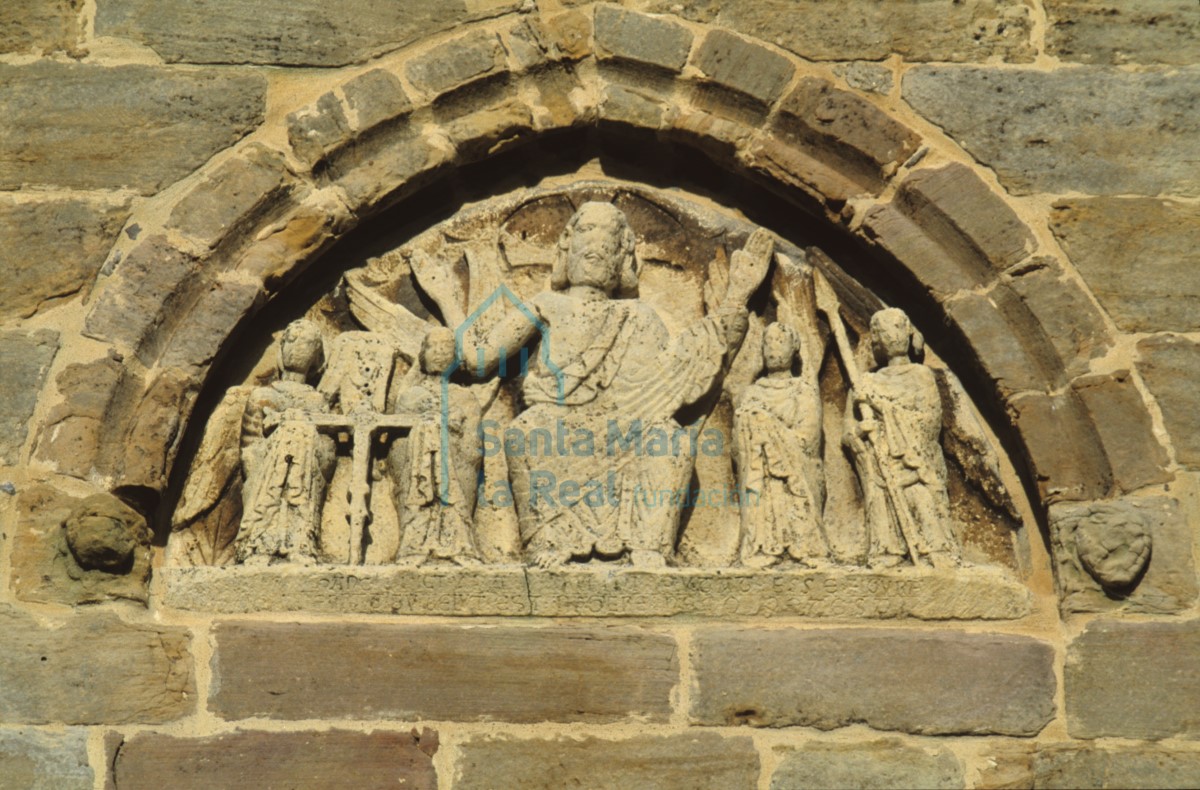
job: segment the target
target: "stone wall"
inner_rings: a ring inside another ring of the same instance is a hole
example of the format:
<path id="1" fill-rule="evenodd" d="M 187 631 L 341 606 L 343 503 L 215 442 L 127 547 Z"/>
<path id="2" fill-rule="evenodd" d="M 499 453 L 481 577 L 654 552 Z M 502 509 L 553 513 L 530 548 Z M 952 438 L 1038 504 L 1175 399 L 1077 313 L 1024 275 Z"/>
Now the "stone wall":
<path id="1" fill-rule="evenodd" d="M 1200 510 L 1200 64 L 1200 7 L 1188 0 L 1101 4 L 1084 0 L 850 0 L 631 0 L 622 6 L 558 0 L 429 0 L 422 2 L 34 0 L 0 5 L 0 266 L 0 392 L 7 406 L 0 418 L 0 787 L 224 786 L 253 775 L 257 786 L 330 785 L 460 787 L 1193 786 L 1200 784 L 1200 626 L 1196 597 Z M 159 567 L 167 537 L 161 509 L 197 397 L 246 324 L 364 219 L 471 163 L 567 129 L 635 129 L 692 149 L 868 247 L 929 326 L 942 326 L 1018 461 L 1031 499 L 1031 612 L 995 622 L 730 616 L 512 618 L 270 613 L 219 615 L 170 607 Z M 1061 526 L 1099 503 L 1147 514 L 1155 551 L 1144 585 L 1128 597 L 1068 597 L 1054 553 Z M 147 559 L 135 552 L 119 578 L 68 551 L 61 523 L 85 498 L 115 494 L 141 513 L 157 536 Z"/>

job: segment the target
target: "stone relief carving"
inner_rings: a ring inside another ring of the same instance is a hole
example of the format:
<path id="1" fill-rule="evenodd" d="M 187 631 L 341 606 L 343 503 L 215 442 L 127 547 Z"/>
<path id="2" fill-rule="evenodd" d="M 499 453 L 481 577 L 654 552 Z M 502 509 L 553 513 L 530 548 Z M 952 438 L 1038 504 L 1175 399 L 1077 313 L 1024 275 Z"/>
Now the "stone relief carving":
<path id="1" fill-rule="evenodd" d="M 998 455 L 950 372 L 922 361 L 923 340 L 906 315 L 839 277 L 839 295 L 821 272 L 827 262 L 746 224 L 695 213 L 655 194 L 597 185 L 521 195 L 425 233 L 347 273 L 338 288 L 281 335 L 274 372 L 260 365 L 255 384 L 231 388 L 214 411 L 176 509 L 172 561 L 178 565 L 279 564 L 458 566 L 520 564 L 546 569 L 583 564 L 651 569 L 675 566 L 818 569 L 844 567 L 953 569 L 964 563 L 1017 566 L 1011 540 L 1013 506 L 1000 476 Z M 329 366 L 320 377 L 324 348 L 331 349 Z"/>

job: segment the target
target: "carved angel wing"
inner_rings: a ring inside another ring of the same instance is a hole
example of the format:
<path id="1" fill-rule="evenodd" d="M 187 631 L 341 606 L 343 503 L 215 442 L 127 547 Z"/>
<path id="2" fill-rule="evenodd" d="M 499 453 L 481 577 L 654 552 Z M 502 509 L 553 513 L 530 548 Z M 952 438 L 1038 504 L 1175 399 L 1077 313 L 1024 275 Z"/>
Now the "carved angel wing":
<path id="1" fill-rule="evenodd" d="M 393 342 L 400 355 L 410 362 L 417 358 L 421 344 L 431 325 L 402 306 L 384 297 L 377 289 L 367 282 L 361 269 L 345 273 L 344 280 L 351 314 L 367 330 L 383 334 Z"/>

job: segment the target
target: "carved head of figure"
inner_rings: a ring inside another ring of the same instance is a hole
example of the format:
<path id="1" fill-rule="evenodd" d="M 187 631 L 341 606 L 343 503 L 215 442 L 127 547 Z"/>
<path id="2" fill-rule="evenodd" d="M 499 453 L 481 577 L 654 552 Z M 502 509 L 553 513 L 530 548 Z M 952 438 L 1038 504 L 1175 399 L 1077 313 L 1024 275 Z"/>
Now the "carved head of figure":
<path id="1" fill-rule="evenodd" d="M 1096 505 L 1086 516 L 1080 519 L 1075 529 L 1075 546 L 1081 565 L 1104 589 L 1116 591 L 1127 589 L 1136 581 L 1148 562 L 1151 551 L 1151 536 L 1141 515 L 1130 508 L 1113 505 Z"/>
<path id="2" fill-rule="evenodd" d="M 912 325 L 906 314 L 898 308 L 886 308 L 875 313 L 870 320 L 870 331 L 874 352 L 877 360 L 883 364 L 895 359 L 904 359 L 914 361 L 921 361 L 924 351 L 924 338 Z"/>
<path id="3" fill-rule="evenodd" d="M 422 370 L 426 373 L 432 375 L 442 374 L 453 365 L 456 354 L 456 347 L 454 331 L 445 327 L 436 327 L 427 334 L 420 349 L 420 362 Z"/>
<path id="4" fill-rule="evenodd" d="M 635 236 L 624 213 L 613 204 L 602 202 L 587 202 L 580 207 L 568 222 L 559 240 L 557 258 L 552 271 L 551 284 L 555 290 L 563 290 L 571 286 L 592 286 L 609 295 L 633 296 L 637 293 L 638 271 L 635 249 Z"/>
<path id="5" fill-rule="evenodd" d="M 286 327 L 280 341 L 279 349 L 280 367 L 282 372 L 296 374 L 306 378 L 323 363 L 323 343 L 320 331 L 316 324 L 306 319 L 299 319 Z"/>
<path id="6" fill-rule="evenodd" d="M 68 547 L 81 568 L 116 574 L 128 572 L 132 564 L 134 552 L 141 546 L 149 546 L 150 534 L 145 518 L 111 494 L 96 494 L 82 501 L 64 522 Z"/>
<path id="7" fill-rule="evenodd" d="M 769 325 L 766 329 L 763 336 L 763 356 L 765 369 L 769 373 L 791 370 L 793 363 L 800 351 L 800 338 L 796 331 L 786 324 L 776 322 Z"/>

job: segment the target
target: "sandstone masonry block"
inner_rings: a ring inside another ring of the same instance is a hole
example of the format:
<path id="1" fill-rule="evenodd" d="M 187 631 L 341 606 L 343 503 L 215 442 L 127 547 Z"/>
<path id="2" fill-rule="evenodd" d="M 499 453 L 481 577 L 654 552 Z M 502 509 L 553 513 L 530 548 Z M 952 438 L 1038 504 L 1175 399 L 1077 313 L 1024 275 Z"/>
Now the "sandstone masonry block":
<path id="1" fill-rule="evenodd" d="M 331 92 L 323 95 L 310 106 L 288 115 L 287 120 L 289 143 L 296 154 L 310 166 L 314 166 L 330 153 L 352 140 L 352 134 L 343 103 Z"/>
<path id="2" fill-rule="evenodd" d="M 1137 345 L 1140 361 L 1136 364 L 1148 388 L 1157 401 L 1178 459 L 1181 463 L 1200 466 L 1200 389 L 1195 385 L 1200 379 L 1200 343 L 1179 336 L 1162 335 L 1143 339 Z"/>
<path id="3" fill-rule="evenodd" d="M 88 764 L 87 733 L 81 729 L 70 729 L 63 733 L 51 733 L 30 729 L 0 730 L 0 785 L 27 790 L 92 790 L 94 783 L 93 773 Z"/>
<path id="4" fill-rule="evenodd" d="M 945 749 L 927 750 L 906 745 L 898 741 L 885 741 L 868 743 L 838 744 L 813 744 L 786 754 L 771 779 L 771 790 L 821 790 L 827 788 L 857 787 L 866 790 L 890 788 L 965 788 L 962 766 L 954 755 Z"/>
<path id="5" fill-rule="evenodd" d="M 1002 393 L 1008 394 L 1030 390 L 1047 390 L 1055 388 L 1062 380 L 1062 368 L 1055 351 L 1024 303 L 1008 286 L 998 285 L 986 295 L 975 293 L 962 294 L 946 302 L 947 313 L 967 338 L 981 368 Z"/>
<path id="6" fill-rule="evenodd" d="M 1124 491 L 1132 491 L 1147 485 L 1169 481 L 1173 476 L 1165 470 L 1169 460 L 1165 449 L 1154 435 L 1150 414 L 1128 371 L 1124 370 L 1115 373 L 1090 375 L 1077 380 L 1071 385 L 1079 394 L 1092 417 L 1112 469 L 1115 483 Z"/>
<path id="7" fill-rule="evenodd" d="M 916 281 L 940 299 L 960 291 L 978 287 L 989 282 L 993 274 L 981 259 L 970 254 L 948 254 L 946 244 L 951 245 L 951 253 L 956 249 L 961 253 L 966 252 L 961 244 L 955 245 L 953 235 L 948 239 L 939 239 L 893 203 L 871 207 L 865 212 L 862 228 L 870 239 L 889 253 L 907 270 Z"/>
<path id="8" fill-rule="evenodd" d="M 476 80 L 501 71 L 505 67 L 504 51 L 496 34 L 488 31 L 478 31 L 441 44 L 430 51 L 409 61 L 406 71 L 409 79 L 417 89 L 437 95 L 462 87 Z"/>
<path id="9" fill-rule="evenodd" d="M 1200 331 L 1200 279 L 1195 275 L 1200 263 L 1200 206 L 1159 198 L 1080 198 L 1055 203 L 1049 225 L 1096 297 L 1120 328 L 1129 332 Z"/>
<path id="10" fill-rule="evenodd" d="M 45 627 L 30 616 L 0 605 L 0 633 L 4 634 L 5 649 L 0 652 L 0 721 L 35 724 L 60 722 L 70 724 L 158 723 L 172 721 L 192 712 L 196 700 L 187 630 L 176 627 L 127 624 L 110 613 L 68 615 L 61 627 Z"/>
<path id="11" fill-rule="evenodd" d="M 196 305 L 189 313 L 188 320 L 172 336 L 161 357 L 161 364 L 170 367 L 206 367 L 217 355 L 233 329 L 265 299 L 262 284 L 243 275 L 228 274 L 219 278 L 199 296 Z"/>
<path id="12" fill-rule="evenodd" d="M 1061 266 L 1051 258 L 1039 258 L 1014 273 L 1008 281 L 1009 286 L 1016 292 L 1039 324 L 1053 346 L 1069 378 L 1088 372 L 1090 360 L 1104 355 L 1114 345 L 1114 338 L 1107 326 L 1103 314 L 1094 306 L 1085 290 L 1073 279 L 1066 276 Z"/>
<path id="13" fill-rule="evenodd" d="M 96 21 L 96 35 L 128 38 L 155 49 L 167 62 L 321 66 L 340 66 L 362 61 L 464 24 L 520 8 L 519 0 L 424 0 L 420 2 L 381 2 L 377 0 L 345 0 L 333 3 L 316 0 L 263 0 L 249 5 L 239 0 L 212 0 L 201 5 L 185 0 L 100 0 Z"/>
<path id="14" fill-rule="evenodd" d="M 537 721 L 618 721 L 633 716 L 664 722 L 670 711 L 670 691 L 678 682 L 676 647 L 672 638 L 634 629 L 540 628 L 477 628 L 334 624 L 228 623 L 217 626 L 214 672 L 219 679 L 209 706 L 224 719 L 263 717 L 283 719 L 352 718 Z"/>
<path id="15" fill-rule="evenodd" d="M 877 729 L 924 734 L 982 734 L 1035 735 L 1054 717 L 1053 647 L 1037 640 L 1007 635 L 876 629 L 762 631 L 728 628 L 701 631 L 695 636 L 693 662 L 697 681 L 692 693 L 692 720 L 704 725 L 801 726 L 832 729 L 860 722 Z"/>
<path id="16" fill-rule="evenodd" d="M 51 364 L 59 348 L 59 334 L 53 330 L 41 329 L 29 333 L 17 331 L 0 332 L 0 369 L 5 373 L 0 379 L 0 401 L 5 405 L 0 411 L 0 463 L 15 464 L 19 461 L 21 449 L 27 437 L 28 426 Z"/>
<path id="17" fill-rule="evenodd" d="M 649 10 L 666 12 L 678 7 L 686 18 L 716 23 L 773 43 L 811 60 L 881 60 L 895 52 L 908 61 L 981 61 L 996 55 L 1008 62 L 1030 62 L 1036 54 L 1030 38 L 1032 24 L 1028 7 L 1013 0 L 994 2 L 977 0 L 906 3 L 901 7 L 867 0 L 850 0 L 839 3 L 835 14 L 823 0 L 685 0 L 651 0 Z"/>
<path id="18" fill-rule="evenodd" d="M 615 6 L 602 5 L 597 7 L 595 17 L 595 40 L 601 58 L 614 58 L 637 64 L 647 65 L 674 72 L 680 71 L 686 61 L 693 42 L 693 34 L 682 25 L 669 19 L 650 16 L 626 10 Z"/>
<path id="19" fill-rule="evenodd" d="M 148 194 L 187 175 L 220 150 L 240 139 L 262 121 L 266 86 L 263 76 L 226 71 L 189 70 L 137 65 L 107 66 L 43 62 L 25 66 L 0 65 L 0 93 L 5 96 L 6 123 L 0 128 L 0 189 L 15 189 L 27 184 L 87 189 L 129 188 Z"/>
<path id="20" fill-rule="evenodd" d="M 62 50 L 77 55 L 81 31 L 79 18 L 82 0 L 24 0 L 26 1 L 0 4 L 0 53 L 21 53 L 39 50 L 46 53 Z"/>
<path id="21" fill-rule="evenodd" d="M 319 732 L 265 732 L 251 731 L 201 738 L 182 738 L 150 733 L 138 734 L 123 742 L 116 754 L 113 776 L 117 790 L 157 790 L 164 788 L 207 790 L 212 788 L 244 786 L 248 781 L 260 788 L 343 788 L 352 777 L 353 787 L 368 790 L 402 787 L 417 790 L 433 790 L 439 785 L 431 759 L 438 749 L 437 733 L 427 729 L 420 733 L 323 731 Z"/>
<path id="22" fill-rule="evenodd" d="M 1135 623 L 1097 620 L 1069 646 L 1064 677 L 1068 729 L 1073 738 L 1119 737 L 1141 739 L 1158 739 L 1176 736 L 1195 738 L 1200 734 L 1200 664 L 1195 660 L 1200 651 L 1200 621 Z"/>
<path id="23" fill-rule="evenodd" d="M 1072 790 L 1076 788 L 1190 788 L 1200 785 L 1200 752 L 1172 750 L 1153 746 L 1141 746 L 1109 748 L 1082 747 L 1062 745 L 1039 747 L 1034 760 L 1030 786 L 1052 790 Z"/>
<path id="24" fill-rule="evenodd" d="M 53 463 L 61 473 L 85 478 L 98 462 L 101 451 L 101 435 L 120 390 L 128 378 L 120 363 L 112 356 L 84 363 L 71 363 L 56 376 L 55 383 L 64 400 L 51 410 L 38 437 L 35 454 L 39 459 Z"/>
<path id="25" fill-rule="evenodd" d="M 1112 472 L 1090 415 L 1075 392 L 1054 395 L 1036 392 L 1020 394 L 1009 401 L 1008 410 L 1025 446 L 1031 471 L 1034 475 L 1043 501 L 1074 501 L 1104 498 L 1112 488 Z"/>
<path id="26" fill-rule="evenodd" d="M 693 63 L 711 83 L 733 91 L 763 105 L 771 105 L 781 97 L 796 68 L 783 56 L 739 36 L 723 30 L 713 30 L 708 34 L 693 58 Z"/>
<path id="27" fill-rule="evenodd" d="M 30 316 L 55 300 L 88 291 L 129 213 L 129 200 L 124 198 L 63 197 L 37 195 L 21 199 L 11 195 L 0 195 L 0 268 L 6 274 L 0 282 L 0 315 Z"/>
<path id="28" fill-rule="evenodd" d="M 1179 162 L 1200 158 L 1200 68 L 1132 73 L 1109 68 L 1067 69 L 1050 72 L 950 66 L 920 66 L 906 73 L 902 86 L 904 99 L 996 172 L 1002 184 L 1013 193 L 1081 191 L 1097 195 L 1133 193 L 1151 195 L 1162 193 L 1200 194 L 1200 170 L 1179 167 Z"/>
<path id="29" fill-rule="evenodd" d="M 408 113 L 413 106 L 403 88 L 398 77 L 390 72 L 382 69 L 374 69 L 354 78 L 345 84 L 342 89 L 347 108 L 353 119 L 353 127 L 361 132 L 372 128 L 383 122 Z"/>
<path id="30" fill-rule="evenodd" d="M 751 739 L 744 737 L 726 738 L 704 732 L 661 737 L 641 735 L 622 740 L 604 740 L 593 737 L 526 740 L 509 737 L 475 737 L 461 745 L 454 786 L 460 790 L 494 788 L 504 786 L 535 790 L 556 790 L 567 787 L 585 787 L 600 790 L 623 790 L 634 787 L 649 790 L 673 790 L 684 787 L 699 790 L 750 790 L 758 785 L 759 759 Z"/>
<path id="31" fill-rule="evenodd" d="M 1048 19 L 1046 51 L 1064 60 L 1100 64 L 1122 64 L 1126 63 L 1192 65 L 1200 61 L 1200 6 L 1185 0 L 1143 0 L 1130 4 L 1114 2 L 1098 3 L 1087 0 L 1045 0 Z"/>

